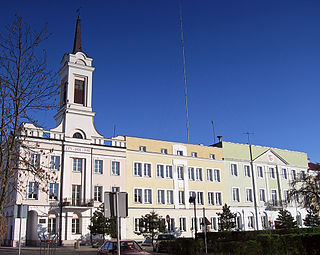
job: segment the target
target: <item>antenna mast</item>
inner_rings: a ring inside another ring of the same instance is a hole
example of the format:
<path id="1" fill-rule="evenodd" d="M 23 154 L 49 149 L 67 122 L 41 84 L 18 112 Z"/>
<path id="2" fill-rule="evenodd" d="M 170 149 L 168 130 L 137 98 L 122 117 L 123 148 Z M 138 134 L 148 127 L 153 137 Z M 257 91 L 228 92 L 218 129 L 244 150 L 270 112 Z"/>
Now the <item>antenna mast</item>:
<path id="1" fill-rule="evenodd" d="M 186 65 L 185 54 L 184 45 L 183 28 L 182 9 L 182 5 L 180 0 L 179 5 L 180 23 L 181 44 L 182 50 L 183 65 L 184 79 L 185 97 L 186 116 L 186 120 L 187 136 L 187 140 L 188 144 L 190 142 L 189 131 L 189 122 L 188 111 L 187 92 L 187 88 L 186 69 Z"/>

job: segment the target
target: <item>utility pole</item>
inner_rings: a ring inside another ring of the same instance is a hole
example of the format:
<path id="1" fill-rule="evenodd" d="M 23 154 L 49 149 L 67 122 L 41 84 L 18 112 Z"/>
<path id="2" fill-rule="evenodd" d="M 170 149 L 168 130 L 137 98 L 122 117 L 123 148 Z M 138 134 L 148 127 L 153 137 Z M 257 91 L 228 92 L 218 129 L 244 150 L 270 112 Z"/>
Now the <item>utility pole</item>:
<path id="1" fill-rule="evenodd" d="M 253 164 L 252 147 L 250 141 L 250 135 L 255 133 L 250 133 L 249 132 L 245 133 L 248 137 L 248 141 L 250 157 L 250 163 L 252 179 L 253 192 L 254 204 L 256 224 L 256 230 L 259 230 L 258 219 L 258 215 L 257 204 L 256 195 L 255 180 L 254 175 Z"/>

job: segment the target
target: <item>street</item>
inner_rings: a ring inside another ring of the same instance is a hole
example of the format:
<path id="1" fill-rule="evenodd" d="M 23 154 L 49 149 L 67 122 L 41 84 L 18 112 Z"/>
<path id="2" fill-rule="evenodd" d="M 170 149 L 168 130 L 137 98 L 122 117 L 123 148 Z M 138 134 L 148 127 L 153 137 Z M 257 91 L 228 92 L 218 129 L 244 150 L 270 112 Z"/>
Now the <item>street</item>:
<path id="1" fill-rule="evenodd" d="M 21 255 L 37 255 L 35 254 L 44 255 L 56 255 L 54 254 L 61 255 L 96 255 L 97 253 L 97 248 L 93 248 L 89 246 L 80 246 L 79 250 L 72 247 L 61 247 L 54 249 L 56 250 L 52 249 L 49 254 L 48 251 L 41 250 L 41 252 L 39 247 L 23 247 L 21 250 Z M 19 255 L 18 248 L 6 247 L 0 247 L 0 254 L 3 255 Z M 152 247 L 144 247 L 144 249 L 154 255 L 158 254 L 167 255 L 164 253 L 156 253 L 152 251 Z"/>

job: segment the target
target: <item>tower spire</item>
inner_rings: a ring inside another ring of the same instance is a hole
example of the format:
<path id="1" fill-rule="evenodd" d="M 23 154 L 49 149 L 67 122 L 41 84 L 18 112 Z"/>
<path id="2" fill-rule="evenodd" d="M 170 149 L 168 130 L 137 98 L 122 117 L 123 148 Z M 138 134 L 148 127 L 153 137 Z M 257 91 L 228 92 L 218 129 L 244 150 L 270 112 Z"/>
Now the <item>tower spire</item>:
<path id="1" fill-rule="evenodd" d="M 76 26 L 76 28 L 74 40 L 73 54 L 77 53 L 78 52 L 82 52 L 81 41 L 81 30 L 80 19 L 80 15 L 78 15 Z"/>

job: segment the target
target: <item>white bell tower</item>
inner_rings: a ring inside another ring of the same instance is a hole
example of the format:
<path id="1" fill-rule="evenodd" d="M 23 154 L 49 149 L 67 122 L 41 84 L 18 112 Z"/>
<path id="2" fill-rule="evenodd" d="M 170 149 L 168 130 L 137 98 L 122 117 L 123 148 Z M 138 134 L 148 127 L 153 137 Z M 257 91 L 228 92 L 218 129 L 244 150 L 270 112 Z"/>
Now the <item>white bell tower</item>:
<path id="1" fill-rule="evenodd" d="M 93 140 L 104 138 L 96 130 L 94 126 L 94 118 L 95 114 L 92 110 L 92 75 L 95 68 L 92 65 L 93 59 L 88 57 L 82 50 L 81 43 L 81 34 L 80 19 L 78 16 L 76 27 L 73 52 L 63 56 L 61 63 L 61 69 L 59 70 L 60 82 L 60 96 L 58 113 L 54 116 L 58 126 L 50 131 L 64 132 L 65 140 L 69 140 L 70 138 L 85 139 L 82 141 L 90 142 Z"/>

